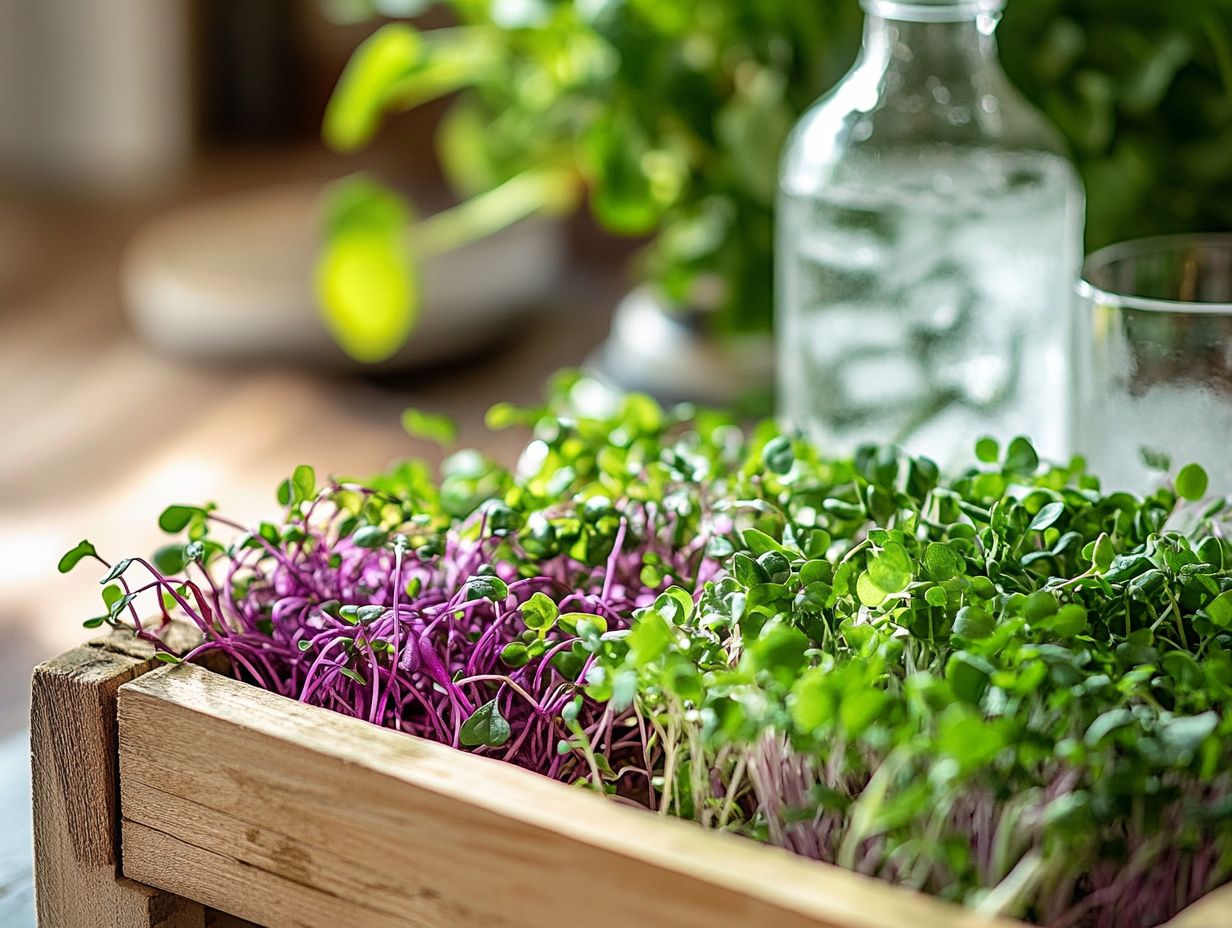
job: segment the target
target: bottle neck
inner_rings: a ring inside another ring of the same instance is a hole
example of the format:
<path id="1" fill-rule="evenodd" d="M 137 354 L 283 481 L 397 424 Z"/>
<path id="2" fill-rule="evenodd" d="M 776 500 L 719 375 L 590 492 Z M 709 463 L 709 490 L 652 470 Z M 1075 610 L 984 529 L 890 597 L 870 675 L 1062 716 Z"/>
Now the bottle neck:
<path id="1" fill-rule="evenodd" d="M 999 4 L 981 1 L 942 3 L 900 2 L 893 0 L 865 0 L 866 17 L 863 44 L 863 59 L 889 74 L 898 74 L 906 86 L 922 86 L 909 78 L 945 84 L 978 80 L 981 74 L 1000 75 L 995 32 L 999 19 Z"/>

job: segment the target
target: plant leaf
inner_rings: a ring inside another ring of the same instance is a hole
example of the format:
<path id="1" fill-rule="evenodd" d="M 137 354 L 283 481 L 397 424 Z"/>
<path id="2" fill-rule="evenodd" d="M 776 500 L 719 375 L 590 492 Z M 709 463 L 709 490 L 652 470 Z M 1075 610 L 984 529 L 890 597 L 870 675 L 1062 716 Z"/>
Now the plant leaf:
<path id="1" fill-rule="evenodd" d="M 363 145 L 373 136 L 393 89 L 423 58 L 423 41 L 417 30 L 405 23 L 390 23 L 379 29 L 361 44 L 352 55 L 327 106 L 323 121 L 322 133 L 327 144 L 341 151 L 351 151 Z"/>
<path id="2" fill-rule="evenodd" d="M 405 343 L 417 319 L 419 308 L 418 276 L 405 240 L 410 215 L 398 196 L 366 178 L 357 176 L 334 183 L 327 193 L 327 218 L 323 245 L 316 269 L 316 294 L 324 321 L 339 344 L 352 358 L 369 364 L 388 359 Z"/>
<path id="3" fill-rule="evenodd" d="M 58 573 L 65 574 L 69 572 L 86 557 L 98 558 L 95 546 L 87 540 L 83 540 L 64 554 L 58 562 Z"/>
<path id="4" fill-rule="evenodd" d="M 443 447 L 451 446 L 457 439 L 457 427 L 453 420 L 446 416 L 428 413 L 415 409 L 409 408 L 404 410 L 401 416 L 402 429 L 410 436 L 431 441 Z"/>
<path id="5" fill-rule="evenodd" d="M 1178 473 L 1175 480 L 1176 493 L 1183 498 L 1190 501 L 1197 501 L 1203 498 L 1207 491 L 1209 482 L 1207 473 L 1200 465 L 1192 463 L 1183 467 Z"/>
<path id="6" fill-rule="evenodd" d="M 496 698 L 477 708 L 463 725 L 460 734 L 461 744 L 468 747 L 476 747 L 481 746 L 498 747 L 508 742 L 511 732 L 510 725 L 500 712 Z"/>
<path id="7" fill-rule="evenodd" d="M 172 505 L 165 508 L 159 517 L 158 523 L 161 530 L 167 533 L 172 534 L 181 531 L 186 528 L 195 517 L 205 514 L 205 510 L 200 507 L 181 505 Z"/>

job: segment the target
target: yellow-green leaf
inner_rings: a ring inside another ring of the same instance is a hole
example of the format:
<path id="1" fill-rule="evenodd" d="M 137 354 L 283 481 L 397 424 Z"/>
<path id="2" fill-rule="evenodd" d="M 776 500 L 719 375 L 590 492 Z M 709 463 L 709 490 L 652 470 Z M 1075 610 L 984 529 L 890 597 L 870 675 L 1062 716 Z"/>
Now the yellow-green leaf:
<path id="1" fill-rule="evenodd" d="M 323 122 L 323 136 L 327 144 L 339 150 L 351 151 L 365 144 L 375 132 L 391 91 L 403 77 L 419 64 L 423 51 L 423 42 L 417 30 L 405 23 L 391 23 L 378 30 L 358 47 L 351 57 L 327 106 Z"/>
<path id="2" fill-rule="evenodd" d="M 324 319 L 332 334 L 347 354 L 360 361 L 371 363 L 388 359 L 405 343 L 418 316 L 419 298 L 417 273 L 403 247 L 401 237 L 381 230 L 349 229 L 333 237 L 326 243 L 317 268 L 317 294 Z"/>

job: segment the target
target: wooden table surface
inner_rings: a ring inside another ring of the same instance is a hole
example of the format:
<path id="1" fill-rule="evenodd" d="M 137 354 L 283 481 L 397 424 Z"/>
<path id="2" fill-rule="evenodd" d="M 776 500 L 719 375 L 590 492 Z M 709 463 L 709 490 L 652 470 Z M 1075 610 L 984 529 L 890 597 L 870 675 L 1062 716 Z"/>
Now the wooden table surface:
<path id="1" fill-rule="evenodd" d="M 101 611 L 97 578 L 88 568 L 62 578 L 55 570 L 59 554 L 86 536 L 108 557 L 149 552 L 161 542 L 156 517 L 167 503 L 213 500 L 243 520 L 274 513 L 273 487 L 298 463 L 312 463 L 320 473 L 370 474 L 403 455 L 439 458 L 440 450 L 407 437 L 397 424 L 400 411 L 408 405 L 453 416 L 461 428 L 461 442 L 510 460 L 523 440 L 518 434 L 485 432 L 482 413 L 496 401 L 531 402 L 552 370 L 581 361 L 601 341 L 621 285 L 618 273 L 577 270 L 563 284 L 551 304 L 532 311 L 514 339 L 482 358 L 432 371 L 376 379 L 312 369 L 208 366 L 158 355 L 129 333 L 120 306 L 117 270 L 125 243 L 142 222 L 169 205 L 258 184 L 336 174 L 338 167 L 310 154 L 291 158 L 282 155 L 207 163 L 183 188 L 144 206 L 56 206 L 0 195 L 0 420 L 0 736 L 25 724 L 29 666 L 80 641 L 82 619 Z"/>
<path id="2" fill-rule="evenodd" d="M 31 857 L 30 763 L 27 738 L 23 732 L 0 738 L 0 836 L 4 836 L 0 843 L 0 924 L 7 928 L 34 928 L 33 889 Z"/>

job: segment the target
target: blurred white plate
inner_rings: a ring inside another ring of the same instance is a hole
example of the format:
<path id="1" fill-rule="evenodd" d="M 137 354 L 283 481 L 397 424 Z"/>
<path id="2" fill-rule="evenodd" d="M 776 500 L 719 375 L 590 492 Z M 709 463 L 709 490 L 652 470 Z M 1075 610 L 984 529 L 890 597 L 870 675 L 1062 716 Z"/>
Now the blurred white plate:
<path id="1" fill-rule="evenodd" d="M 122 287 L 126 311 L 138 335 L 155 347 L 185 357 L 234 360 L 285 360 L 355 367 L 332 340 L 317 314 L 312 290 L 313 268 L 317 249 L 319 185 L 313 183 L 261 189 L 185 207 L 154 220 L 136 235 L 123 262 Z M 520 313 L 547 294 L 560 277 L 564 261 L 564 231 L 560 221 L 535 216 L 468 246 L 430 258 L 422 268 L 423 301 L 419 321 L 404 349 L 377 369 L 399 369 L 444 362 L 477 350 L 504 333 Z"/>

